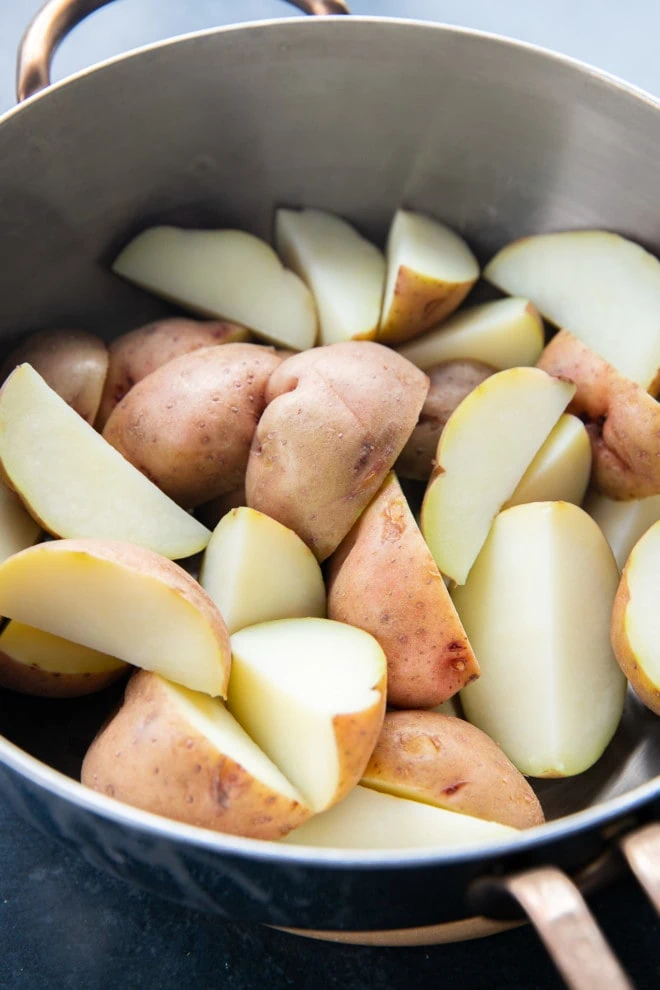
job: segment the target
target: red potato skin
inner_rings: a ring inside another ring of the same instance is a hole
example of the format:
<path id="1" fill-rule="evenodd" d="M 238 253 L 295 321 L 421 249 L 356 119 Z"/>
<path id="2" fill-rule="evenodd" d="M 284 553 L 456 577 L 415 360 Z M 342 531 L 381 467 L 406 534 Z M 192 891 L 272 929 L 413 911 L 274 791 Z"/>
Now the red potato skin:
<path id="1" fill-rule="evenodd" d="M 314 348 L 285 360 L 270 378 L 266 392 L 266 407 L 255 432 L 246 475 L 247 505 L 269 515 L 296 532 L 306 542 L 320 561 L 326 559 L 336 548 L 377 491 L 407 441 L 417 421 L 428 390 L 428 377 L 404 358 L 384 346 L 368 341 L 350 341 Z"/>
<path id="2" fill-rule="evenodd" d="M 387 697 L 389 705 L 405 708 L 430 708 L 444 702 L 479 675 L 479 666 L 440 573 L 412 515 L 396 478 L 392 474 L 330 560 L 328 574 L 328 617 L 357 627 L 373 635 L 384 651 L 388 664 Z"/>

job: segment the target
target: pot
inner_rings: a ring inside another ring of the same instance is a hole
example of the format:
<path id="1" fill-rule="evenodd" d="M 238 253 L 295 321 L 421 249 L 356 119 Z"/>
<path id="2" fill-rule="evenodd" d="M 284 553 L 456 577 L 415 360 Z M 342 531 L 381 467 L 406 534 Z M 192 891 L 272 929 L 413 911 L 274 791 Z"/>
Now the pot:
<path id="1" fill-rule="evenodd" d="M 200 226 L 237 226 L 269 238 L 273 208 L 280 203 L 315 206 L 346 215 L 374 240 L 383 241 L 390 216 L 400 204 L 439 216 L 464 235 L 483 261 L 510 239 L 530 232 L 596 226 L 615 229 L 660 252 L 660 172 L 660 103 L 598 71 L 538 48 L 478 32 L 403 20 L 325 16 L 272 21 L 203 32 L 138 50 L 47 88 L 50 59 L 57 43 L 80 18 L 109 0 L 50 0 L 27 31 L 19 61 L 19 96 L 26 101 L 0 120 L 0 332 L 5 348 L 28 329 L 77 324 L 109 337 L 169 312 L 166 307 L 110 275 L 107 262 L 137 230 L 154 221 Z M 599 764 L 575 780 L 539 782 L 538 790 L 551 821 L 511 842 L 460 852 L 355 853 L 297 848 L 218 834 L 150 815 L 83 788 L 76 780 L 83 751 L 116 697 L 112 691 L 83 702 L 49 703 L 0 692 L 0 778 L 4 793 L 25 818 L 76 850 L 95 866 L 166 897 L 235 921 L 281 926 L 319 937 L 384 944 L 417 944 L 495 932 L 526 913 L 539 929 L 571 987 L 629 986 L 578 890 L 602 882 L 627 860 L 660 907 L 660 723 L 631 696 L 618 734 Z M 340 0 L 298 0 L 297 7 L 319 15 L 348 13 Z"/>

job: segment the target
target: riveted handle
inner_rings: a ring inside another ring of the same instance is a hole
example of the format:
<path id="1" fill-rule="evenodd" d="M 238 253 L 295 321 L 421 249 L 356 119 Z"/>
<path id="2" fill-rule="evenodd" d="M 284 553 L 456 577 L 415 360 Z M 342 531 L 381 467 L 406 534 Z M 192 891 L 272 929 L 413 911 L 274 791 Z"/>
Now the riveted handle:
<path id="1" fill-rule="evenodd" d="M 20 44 L 17 62 L 17 96 L 19 103 L 49 86 L 52 60 L 59 45 L 70 32 L 90 14 L 108 4 L 112 0 L 48 0 L 29 25 Z M 348 14 L 349 10 L 343 0 L 286 0 L 306 13 L 317 16 Z"/>

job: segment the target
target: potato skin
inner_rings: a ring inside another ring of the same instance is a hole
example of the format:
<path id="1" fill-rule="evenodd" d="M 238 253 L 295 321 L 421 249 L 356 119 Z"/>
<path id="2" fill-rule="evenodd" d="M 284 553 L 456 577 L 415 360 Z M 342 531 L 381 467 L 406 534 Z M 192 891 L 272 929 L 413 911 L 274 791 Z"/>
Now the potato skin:
<path id="1" fill-rule="evenodd" d="M 543 810 L 531 786 L 500 749 L 485 733 L 462 719 L 426 711 L 400 711 L 387 713 L 380 737 L 361 783 L 389 793 L 399 794 L 453 811 L 523 829 L 542 824 L 544 820 Z"/>
<path id="2" fill-rule="evenodd" d="M 246 474 L 246 490 L 248 505 L 265 513 L 297 532 L 321 561 L 327 558 L 336 548 L 380 486 L 414 428 L 428 390 L 428 377 L 404 358 L 382 345 L 365 341 L 349 341 L 315 348 L 287 359 L 271 377 L 266 392 L 267 405 L 255 433 Z"/>
<path id="3" fill-rule="evenodd" d="M 95 425 L 97 429 L 102 430 L 115 406 L 135 384 L 164 364 L 182 355 L 204 347 L 235 342 L 244 342 L 250 340 L 250 333 L 246 328 L 228 321 L 202 321 L 186 318 L 174 317 L 153 322 L 121 335 L 109 345 L 109 362 L 108 371 Z"/>
<path id="4" fill-rule="evenodd" d="M 47 698 L 73 698 L 85 696 L 102 690 L 126 675 L 127 670 L 131 669 L 128 665 L 118 666 L 115 670 L 91 673 L 58 673 L 20 662 L 0 650 L 0 687 L 22 694 Z"/>
<path id="5" fill-rule="evenodd" d="M 275 792 L 249 775 L 240 765 L 216 750 L 206 737 L 187 721 L 157 675 L 139 670 L 129 681 L 122 706 L 94 739 L 83 761 L 81 781 L 92 789 L 144 810 L 193 825 L 227 833 L 262 839 L 278 839 L 310 817 L 312 811 L 297 802 Z"/>
<path id="6" fill-rule="evenodd" d="M 638 660 L 633 651 L 626 632 L 627 609 L 630 598 L 627 576 L 627 567 L 624 568 L 613 605 L 611 620 L 611 643 L 619 666 L 633 689 L 644 705 L 656 714 L 660 716 L 660 691 L 640 666 Z"/>
<path id="7" fill-rule="evenodd" d="M 442 703 L 479 675 L 479 666 L 440 573 L 412 515 L 395 476 L 391 474 L 331 559 L 328 572 L 328 617 L 360 628 L 374 636 L 386 654 L 388 666 L 387 698 L 390 705 L 406 708 L 429 708 Z"/>
<path id="8" fill-rule="evenodd" d="M 433 470 L 437 446 L 444 426 L 455 409 L 470 392 L 496 371 L 493 367 L 480 361 L 466 359 L 443 362 L 426 370 L 430 380 L 430 388 L 417 424 L 396 463 L 397 473 L 403 477 L 424 481 L 428 480 Z"/>
<path id="9" fill-rule="evenodd" d="M 281 362 L 272 349 L 252 344 L 235 343 L 199 349 L 168 362 L 136 384 L 112 412 L 103 432 L 105 439 L 171 498 L 185 508 L 192 508 L 240 487 L 244 478 L 252 439 L 265 402 L 267 380 Z"/>
<path id="10" fill-rule="evenodd" d="M 543 351 L 537 366 L 551 374 L 574 382 L 578 388 L 567 410 L 584 421 L 593 448 L 592 484 L 605 495 L 618 500 L 638 499 L 660 493 L 660 404 L 640 386 L 626 378 L 567 331 L 561 330 Z"/>
<path id="11" fill-rule="evenodd" d="M 101 339 L 85 331 L 61 329 L 38 332 L 31 335 L 9 354 L 0 371 L 0 381 L 4 381 L 19 364 L 28 363 L 36 370 L 54 391 L 89 423 L 93 423 L 96 417 L 108 369 L 109 356 L 107 347 Z"/>

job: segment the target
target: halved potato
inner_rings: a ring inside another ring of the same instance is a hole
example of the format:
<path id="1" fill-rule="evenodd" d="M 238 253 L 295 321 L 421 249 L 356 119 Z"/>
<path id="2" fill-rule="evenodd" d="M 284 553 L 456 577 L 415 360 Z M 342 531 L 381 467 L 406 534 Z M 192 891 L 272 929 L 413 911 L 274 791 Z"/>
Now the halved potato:
<path id="1" fill-rule="evenodd" d="M 358 783 L 378 738 L 385 710 L 387 660 L 376 640 L 363 631 L 327 619 L 307 618 L 264 623 L 244 629 L 232 636 L 232 668 L 227 705 L 242 726 L 291 781 L 316 813 L 339 801 Z"/>
<path id="2" fill-rule="evenodd" d="M 338 804 L 329 810 L 315 816 L 281 840 L 287 844 L 299 846 L 370 850 L 419 848 L 441 850 L 479 846 L 496 841 L 514 840 L 520 834 L 518 830 L 496 822 L 490 822 L 463 814 L 382 793 L 363 786 L 357 786 Z"/>
<path id="3" fill-rule="evenodd" d="M 523 774 L 540 777 L 562 777 L 581 773 L 598 760 L 617 729 L 623 710 L 626 686 L 609 644 L 610 614 L 618 581 L 618 570 L 608 544 L 595 523 L 581 508 L 565 502 L 536 502 L 511 508 L 499 514 L 464 587 L 455 588 L 452 596 L 481 667 L 481 677 L 460 693 L 465 716 L 494 740 Z"/>
<path id="4" fill-rule="evenodd" d="M 635 544 L 652 525 L 660 519 L 660 494 L 642 499 L 623 501 L 615 500 L 592 490 L 587 496 L 584 507 L 600 527 L 613 552 L 620 570 L 622 570 Z"/>
<path id="5" fill-rule="evenodd" d="M 0 614 L 135 665 L 153 670 L 183 685 L 213 696 L 225 696 L 231 659 L 229 637 L 220 613 L 201 587 L 181 567 L 149 551 L 124 543 L 89 540 L 60 540 L 40 544 L 18 553 L 0 565 Z"/>
<path id="6" fill-rule="evenodd" d="M 326 617 L 326 595 L 322 572 L 314 555 L 296 534 L 268 516 L 248 507 L 232 509 L 216 527 L 203 557 L 199 581 L 219 609 L 231 634 L 245 627 L 272 620 L 299 617 Z"/>
<path id="7" fill-rule="evenodd" d="M 141 671 L 131 677 L 121 709 L 96 737 L 84 758 L 81 780 L 86 786 L 131 805 L 176 820 L 222 832 L 263 839 L 277 839 L 307 819 L 312 813 L 296 790 L 235 721 L 222 702 L 178 686 L 153 673 Z"/>
<path id="8" fill-rule="evenodd" d="M 283 267 L 275 252 L 268 244 L 252 234 L 237 230 L 185 230 L 169 226 L 160 226 L 147 229 L 127 245 L 112 264 L 113 272 L 150 291 L 204 316 L 218 317 L 237 322 L 272 343 L 300 351 L 313 346 L 317 333 L 317 314 L 313 298 L 308 288 L 297 275 Z"/>
<path id="9" fill-rule="evenodd" d="M 544 234 L 523 238 L 508 245 L 493 258 L 484 270 L 484 277 L 505 292 L 528 297 L 549 321 L 569 331 L 623 375 L 654 393 L 660 386 L 660 334 L 658 330 L 658 313 L 660 309 L 660 263 L 640 246 L 618 235 L 602 230 L 583 230 Z"/>
<path id="10" fill-rule="evenodd" d="M 660 715 L 660 522 L 656 522 L 635 545 L 624 568 L 612 611 L 611 635 L 613 647 L 621 669 L 644 704 L 654 712 Z"/>
<path id="11" fill-rule="evenodd" d="M 471 392 L 453 413 L 442 432 L 436 456 L 436 465 L 424 498 L 421 516 L 422 532 L 441 572 L 459 584 L 464 584 L 499 509 L 513 494 L 522 477 L 564 410 L 575 391 L 574 385 L 531 368 L 514 368 L 494 374 Z"/>
<path id="12" fill-rule="evenodd" d="M 379 791 L 522 829 L 544 823 L 542 808 L 532 788 L 495 742 L 475 726 L 461 719 L 428 711 L 400 711 L 387 714 L 375 749 L 360 783 Z"/>
<path id="13" fill-rule="evenodd" d="M 581 505 L 588 486 L 592 461 L 590 441 L 585 425 L 575 416 L 563 413 L 532 461 L 505 507 L 536 501 L 564 501 Z"/>
<path id="14" fill-rule="evenodd" d="M 338 216 L 316 209 L 293 210 L 280 208 L 276 211 L 275 224 L 276 248 L 284 264 L 302 278 L 312 291 L 319 314 L 320 343 L 327 344 L 353 339 L 373 339 L 377 332 L 385 280 L 385 258 L 380 250 L 364 238 L 347 222 Z"/>
<path id="15" fill-rule="evenodd" d="M 0 686 L 25 694 L 41 696 L 66 698 L 82 696 L 101 690 L 121 677 L 128 668 L 126 663 L 108 655 L 16 621 L 10 621 L 0 634 Z"/>
<path id="16" fill-rule="evenodd" d="M 534 366 L 544 347 L 544 331 L 542 318 L 532 304 L 525 298 L 507 298 L 468 307 L 454 314 L 439 327 L 400 348 L 399 352 L 419 368 L 426 370 L 439 363 L 457 360 L 471 360 L 484 363 L 498 370 L 522 366 Z"/>
<path id="17" fill-rule="evenodd" d="M 13 372 L 0 391 L 0 458 L 5 476 L 35 519 L 52 534 L 63 537 L 95 538 L 126 541 L 171 558 L 184 558 L 203 550 L 210 537 L 210 532 L 171 500 L 125 459 L 59 397 L 29 365 L 22 365 Z"/>
<path id="18" fill-rule="evenodd" d="M 0 562 L 35 543 L 39 537 L 41 530 L 39 523 L 34 520 L 27 511 L 18 495 L 0 481 Z"/>
<path id="19" fill-rule="evenodd" d="M 479 277 L 479 265 L 465 241 L 445 225 L 420 214 L 398 209 L 393 219 L 387 241 L 387 270 L 380 324 L 377 340 L 391 344 L 401 343 L 420 334 L 441 322 L 458 307 Z"/>
<path id="20" fill-rule="evenodd" d="M 387 697 L 389 704 L 401 707 L 431 707 L 444 701 L 479 675 L 479 667 L 444 582 L 422 537 L 395 475 L 390 473 L 380 490 L 331 559 L 328 575 L 328 616 L 364 630 L 379 642 L 388 659 Z"/>

